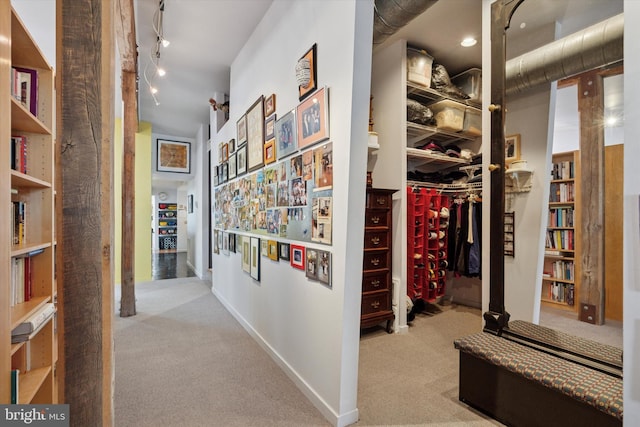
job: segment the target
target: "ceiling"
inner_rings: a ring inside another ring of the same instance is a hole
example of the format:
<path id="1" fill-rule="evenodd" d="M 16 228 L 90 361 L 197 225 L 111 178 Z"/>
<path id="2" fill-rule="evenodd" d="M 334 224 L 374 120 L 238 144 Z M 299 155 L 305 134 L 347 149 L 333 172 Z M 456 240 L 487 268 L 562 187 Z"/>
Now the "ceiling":
<path id="1" fill-rule="evenodd" d="M 271 4 L 273 0 L 165 0 L 163 36 L 171 42 L 169 46 L 160 50 L 160 66 L 168 71 L 165 77 L 152 77 L 156 67 L 148 63 L 156 45 L 157 35 L 153 27 L 154 17 L 159 5 L 159 0 L 135 0 L 140 73 L 140 120 L 152 123 L 154 133 L 191 138 L 195 137 L 200 124 L 209 124 L 209 99 L 215 92 L 229 94 L 230 66 Z M 402 37 L 424 48 L 439 62 L 446 66 L 451 76 L 469 68 L 481 66 L 481 0 L 441 0 L 388 39 L 383 46 Z M 508 34 L 512 37 L 528 37 L 541 27 L 557 20 L 562 23 L 562 32 L 566 35 L 609 17 L 622 12 L 622 0 L 526 0 L 517 10 Z M 471 48 L 462 48 L 459 44 L 462 38 L 470 35 L 477 36 L 479 43 Z M 158 88 L 156 104 L 149 91 L 145 77 Z M 526 26 L 521 25 L 526 17 Z"/>

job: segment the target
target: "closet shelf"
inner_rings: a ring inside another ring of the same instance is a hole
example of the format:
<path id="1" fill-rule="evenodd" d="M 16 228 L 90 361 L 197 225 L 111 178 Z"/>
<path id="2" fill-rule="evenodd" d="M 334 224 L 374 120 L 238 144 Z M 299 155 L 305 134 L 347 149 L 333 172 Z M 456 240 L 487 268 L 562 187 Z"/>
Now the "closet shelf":
<path id="1" fill-rule="evenodd" d="M 434 163 L 440 165 L 463 165 L 468 164 L 470 160 L 461 158 L 451 157 L 441 154 L 436 154 L 430 151 L 419 149 L 406 147 L 406 157 L 410 160 L 418 161 L 419 164 L 423 164 Z"/>
<path id="2" fill-rule="evenodd" d="M 443 100 L 450 100 L 476 110 L 479 112 L 481 111 L 481 104 L 467 100 L 462 100 L 444 95 L 442 93 L 430 88 L 426 88 L 408 81 L 407 84 L 407 96 L 426 105 Z"/>
<path id="3" fill-rule="evenodd" d="M 476 190 L 482 188 L 482 182 L 465 183 L 455 184 L 432 183 L 430 182 L 415 181 L 407 180 L 407 186 L 414 187 L 418 187 L 431 188 L 436 189 L 443 192 L 449 191 L 449 192 L 453 191 L 456 192 L 470 190 Z"/>
<path id="4" fill-rule="evenodd" d="M 476 140 L 477 136 L 461 133 L 448 131 L 436 128 L 435 126 L 431 126 L 423 125 L 407 121 L 406 125 L 407 139 L 407 146 L 414 147 L 428 138 L 439 143 L 452 143 L 460 141 L 463 142 Z"/>

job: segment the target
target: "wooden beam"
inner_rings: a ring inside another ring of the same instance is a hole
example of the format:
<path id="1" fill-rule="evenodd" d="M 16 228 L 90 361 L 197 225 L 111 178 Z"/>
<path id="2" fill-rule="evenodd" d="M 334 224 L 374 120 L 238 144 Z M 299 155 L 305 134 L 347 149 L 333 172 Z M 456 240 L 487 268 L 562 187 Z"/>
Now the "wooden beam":
<path id="1" fill-rule="evenodd" d="M 134 4 L 134 0 L 116 0 L 116 18 L 114 22 L 115 26 L 118 48 L 120 56 L 122 71 L 137 73 L 137 50 L 135 24 Z"/>
<path id="2" fill-rule="evenodd" d="M 112 262 L 110 245 L 112 240 L 111 223 L 104 219 L 112 217 L 111 185 L 113 117 L 113 49 L 112 24 L 113 4 L 111 0 L 57 0 L 57 43 L 58 139 L 62 198 L 61 230 L 58 239 L 58 254 L 61 258 L 58 280 L 63 279 L 58 297 L 63 301 L 62 331 L 63 382 L 60 401 L 71 403 L 71 417 L 73 425 L 112 426 L 112 379 L 111 312 Z"/>
<path id="3" fill-rule="evenodd" d="M 602 75 L 595 71 L 586 73 L 580 76 L 578 86 L 578 105 L 580 120 L 580 150 L 581 180 L 580 184 L 581 196 L 580 208 L 581 222 L 581 266 L 579 319 L 591 323 L 604 324 L 604 197 L 604 108 Z"/>

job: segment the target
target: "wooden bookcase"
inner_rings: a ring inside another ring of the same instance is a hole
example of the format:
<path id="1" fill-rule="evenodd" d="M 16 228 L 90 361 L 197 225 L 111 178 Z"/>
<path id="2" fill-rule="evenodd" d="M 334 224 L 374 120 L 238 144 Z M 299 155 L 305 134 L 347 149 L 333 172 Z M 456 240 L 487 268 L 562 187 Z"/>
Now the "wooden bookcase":
<path id="1" fill-rule="evenodd" d="M 168 203 L 160 202 L 158 205 L 157 217 L 158 225 L 158 246 L 160 250 L 177 250 L 177 239 L 178 221 L 177 216 L 178 212 L 176 203 Z"/>
<path id="2" fill-rule="evenodd" d="M 11 369 L 20 369 L 18 403 L 57 403 L 57 381 L 56 377 L 57 345 L 56 315 L 52 317 L 27 342 L 11 344 L 11 330 L 26 320 L 45 304 L 56 302 L 57 288 L 55 277 L 55 199 L 54 72 L 9 2 L 2 2 L 0 9 L 0 35 L 4 41 L 0 46 L 0 82 L 0 100 L 6 104 L 0 117 L 0 195 L 0 204 L 4 213 L 0 217 L 0 261 L 3 266 L 0 271 L 0 403 L 11 403 Z M 17 66 L 37 71 L 37 86 L 30 89 L 37 90 L 37 111 L 35 115 L 13 96 L 11 88 L 12 68 Z M 31 266 L 31 297 L 13 299 L 15 289 L 11 266 L 17 258 L 29 257 Z M 11 136 L 26 136 L 26 174 L 11 169 Z M 24 202 L 24 237 L 17 245 L 13 240 L 14 226 L 12 202 Z"/>
<path id="3" fill-rule="evenodd" d="M 543 304 L 577 312 L 579 304 L 580 276 L 580 217 L 579 213 L 580 199 L 579 184 L 580 180 L 579 151 L 554 154 L 552 158 L 552 166 L 544 262 L 543 271 L 541 300 Z"/>

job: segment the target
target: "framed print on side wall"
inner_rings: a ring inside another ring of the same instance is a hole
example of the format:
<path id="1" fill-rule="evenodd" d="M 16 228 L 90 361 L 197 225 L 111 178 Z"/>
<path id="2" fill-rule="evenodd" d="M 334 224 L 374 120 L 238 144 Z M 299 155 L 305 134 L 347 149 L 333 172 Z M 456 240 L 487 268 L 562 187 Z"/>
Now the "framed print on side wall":
<path id="1" fill-rule="evenodd" d="M 263 151 L 264 139 L 264 121 L 263 98 L 261 95 L 246 113 L 247 123 L 247 152 L 248 160 L 247 165 L 248 171 L 256 170 L 264 165 Z"/>
<path id="2" fill-rule="evenodd" d="M 278 246 L 278 242 L 274 240 L 268 240 L 268 256 L 271 260 L 278 261 L 279 257 Z"/>
<path id="3" fill-rule="evenodd" d="M 238 154 L 234 153 L 229 156 L 228 167 L 228 175 L 229 179 L 232 179 L 236 177 L 237 173 L 237 155 Z"/>
<path id="4" fill-rule="evenodd" d="M 284 260 L 289 261 L 290 259 L 290 246 L 288 243 L 278 242 L 279 259 Z"/>
<path id="5" fill-rule="evenodd" d="M 306 251 L 306 277 L 313 280 L 317 280 L 318 276 L 317 275 L 317 271 L 318 251 L 314 249 L 310 249 Z"/>
<path id="6" fill-rule="evenodd" d="M 243 115 L 237 122 L 237 147 L 241 146 L 247 142 L 247 134 L 246 119 L 246 115 Z"/>
<path id="7" fill-rule="evenodd" d="M 327 251 L 318 251 L 318 267 L 317 276 L 319 281 L 329 287 L 332 287 L 331 282 L 331 253 Z"/>
<path id="8" fill-rule="evenodd" d="M 306 100 L 297 106 L 296 112 L 298 149 L 301 149 L 329 138 L 329 119 L 328 114 L 329 110 L 328 106 L 329 102 L 327 87 L 323 87 Z"/>
<path id="9" fill-rule="evenodd" d="M 241 240 L 242 254 L 242 263 L 243 271 L 248 272 L 246 273 L 251 273 L 251 254 L 250 243 L 251 245 L 250 239 L 245 235 Z"/>
<path id="10" fill-rule="evenodd" d="M 190 143 L 182 141 L 173 141 L 161 139 L 157 139 L 157 159 L 156 163 L 158 172 L 190 173 Z"/>
<path id="11" fill-rule="evenodd" d="M 250 237 L 250 257 L 251 263 L 250 272 L 251 276 L 254 280 L 259 281 L 260 279 L 260 239 L 255 237 Z"/>
<path id="12" fill-rule="evenodd" d="M 272 114 L 265 119 L 265 133 L 264 135 L 265 141 L 275 138 L 275 131 L 276 115 Z"/>
<path id="13" fill-rule="evenodd" d="M 297 136 L 295 110 L 292 110 L 276 121 L 275 129 L 278 160 L 293 153 L 297 150 Z"/>
<path id="14" fill-rule="evenodd" d="M 275 162 L 276 158 L 276 154 L 275 139 L 271 139 L 264 144 L 264 162 L 265 164 L 269 164 Z"/>
<path id="15" fill-rule="evenodd" d="M 244 145 L 237 149 L 236 156 L 236 165 L 237 171 L 236 176 L 244 175 L 247 171 L 247 157 L 246 155 L 247 151 L 247 147 L 248 146 Z"/>
<path id="16" fill-rule="evenodd" d="M 276 110 L 276 96 L 277 95 L 273 94 L 271 95 L 265 99 L 264 107 L 264 111 L 265 117 L 272 115 Z"/>
<path id="17" fill-rule="evenodd" d="M 516 134 L 505 137 L 505 163 L 509 163 L 516 160 L 520 160 L 520 134 Z"/>
<path id="18" fill-rule="evenodd" d="M 298 269 L 303 270 L 305 269 L 305 247 L 300 245 L 294 244 L 290 244 L 290 262 L 291 266 Z"/>
<path id="19" fill-rule="evenodd" d="M 299 101 L 303 101 L 307 97 L 317 88 L 317 63 L 316 44 L 314 44 L 300 59 L 298 62 L 298 66 L 304 65 L 303 66 L 305 69 L 308 63 L 309 78 L 307 84 L 303 86 L 299 84 Z"/>

